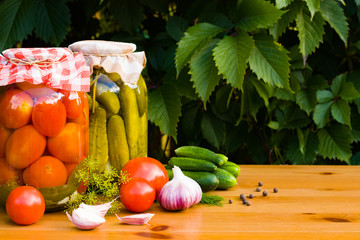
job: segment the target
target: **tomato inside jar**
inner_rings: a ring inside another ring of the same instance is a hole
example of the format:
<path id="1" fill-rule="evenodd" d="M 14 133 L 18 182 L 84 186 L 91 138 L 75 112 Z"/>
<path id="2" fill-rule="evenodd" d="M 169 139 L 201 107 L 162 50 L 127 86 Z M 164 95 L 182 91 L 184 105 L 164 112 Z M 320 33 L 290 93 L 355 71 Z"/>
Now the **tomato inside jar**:
<path id="1" fill-rule="evenodd" d="M 8 193 L 13 189 L 22 185 L 26 185 L 38 188 L 44 197 L 47 208 L 59 207 L 59 203 L 75 192 L 80 183 L 71 178 L 78 164 L 88 156 L 89 107 L 86 92 L 89 88 L 89 71 L 86 67 L 77 75 L 61 76 L 63 84 L 55 84 L 60 82 L 56 77 L 49 79 L 45 77 L 48 70 L 55 71 L 61 67 L 62 62 L 57 62 L 56 58 L 66 59 L 70 62 L 75 61 L 73 53 L 67 49 L 55 48 L 53 49 L 36 49 L 33 53 L 41 52 L 40 57 L 49 55 L 55 58 L 50 61 L 46 59 L 37 61 L 36 66 L 31 65 L 27 66 L 20 65 L 11 60 L 0 68 L 0 80 L 6 77 L 2 75 L 1 69 L 6 67 L 10 69 L 21 68 L 29 74 L 39 71 L 41 77 L 38 81 L 47 80 L 36 84 L 36 75 L 32 78 L 28 78 L 29 75 L 7 75 L 8 83 L 0 87 L 0 191 L 4 194 L 0 194 L 0 203 L 4 204 Z M 78 82 L 79 78 L 86 83 L 79 91 L 76 84 L 72 86 L 72 79 Z M 23 55 L 34 49 L 20 49 Z M 81 55 L 78 61 L 85 66 L 85 61 Z M 57 65 L 55 69 L 50 70 L 53 64 Z M 28 55 L 25 59 L 31 59 Z"/>

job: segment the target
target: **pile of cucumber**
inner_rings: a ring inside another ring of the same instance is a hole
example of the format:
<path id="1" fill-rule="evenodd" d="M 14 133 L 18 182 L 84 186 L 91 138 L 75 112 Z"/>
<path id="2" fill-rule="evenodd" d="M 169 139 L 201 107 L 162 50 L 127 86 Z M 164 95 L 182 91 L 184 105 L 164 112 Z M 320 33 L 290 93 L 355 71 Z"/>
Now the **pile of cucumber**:
<path id="1" fill-rule="evenodd" d="M 172 168 L 174 166 L 178 166 L 184 174 L 197 182 L 200 186 L 203 192 L 207 192 L 212 190 L 219 189 L 224 190 L 232 187 L 237 184 L 236 178 L 240 172 L 240 167 L 236 164 L 228 160 L 227 156 L 217 153 L 205 148 L 194 146 L 182 146 L 175 150 L 176 157 L 171 157 L 166 166 L 170 181 L 173 177 Z"/>

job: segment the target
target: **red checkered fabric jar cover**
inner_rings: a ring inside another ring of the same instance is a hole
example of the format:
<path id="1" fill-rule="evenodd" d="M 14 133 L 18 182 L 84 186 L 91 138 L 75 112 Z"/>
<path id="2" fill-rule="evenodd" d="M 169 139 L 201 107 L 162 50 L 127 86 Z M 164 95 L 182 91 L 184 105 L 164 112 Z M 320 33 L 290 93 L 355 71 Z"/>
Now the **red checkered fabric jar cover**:
<path id="1" fill-rule="evenodd" d="M 74 53 L 67 48 L 15 48 L 4 50 L 0 56 L 0 86 L 4 86 L 13 83 L 26 81 L 32 84 L 46 84 L 48 87 L 69 90 L 88 92 L 90 89 L 90 68 L 86 64 L 84 57 L 82 53 Z"/>

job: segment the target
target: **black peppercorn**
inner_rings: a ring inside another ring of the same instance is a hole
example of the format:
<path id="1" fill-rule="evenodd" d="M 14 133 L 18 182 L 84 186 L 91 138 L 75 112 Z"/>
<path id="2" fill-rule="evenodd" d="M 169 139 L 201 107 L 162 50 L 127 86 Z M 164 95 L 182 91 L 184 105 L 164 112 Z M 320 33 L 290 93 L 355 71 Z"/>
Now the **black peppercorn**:
<path id="1" fill-rule="evenodd" d="M 241 193 L 240 196 L 241 200 L 244 200 L 242 201 L 246 200 L 246 197 L 244 193 Z"/>

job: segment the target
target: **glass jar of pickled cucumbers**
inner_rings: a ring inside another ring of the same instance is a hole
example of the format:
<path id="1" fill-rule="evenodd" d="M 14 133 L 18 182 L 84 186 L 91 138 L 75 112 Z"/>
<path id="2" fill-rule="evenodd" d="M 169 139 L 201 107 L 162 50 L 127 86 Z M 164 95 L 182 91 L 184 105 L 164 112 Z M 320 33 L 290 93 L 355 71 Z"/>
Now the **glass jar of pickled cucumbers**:
<path id="1" fill-rule="evenodd" d="M 68 47 L 73 51 L 83 53 L 91 70 L 91 89 L 88 95 L 90 109 L 89 142 L 89 155 L 97 160 L 100 173 L 110 166 L 120 171 L 125 164 L 131 159 L 138 157 L 146 157 L 148 144 L 148 101 L 146 84 L 141 74 L 146 63 L 145 52 L 134 52 L 136 48 L 135 44 L 118 42 L 89 40 L 73 43 Z"/>
<path id="2" fill-rule="evenodd" d="M 58 209 L 67 200 L 69 196 L 77 190 L 80 185 L 74 176 L 75 169 L 82 160 L 87 157 L 89 149 L 88 140 L 88 128 L 89 124 L 88 111 L 88 100 L 85 93 L 90 90 L 90 72 L 84 57 L 81 53 L 75 54 L 67 48 L 20 48 L 5 50 L 0 57 L 0 193 L 0 202 L 5 205 L 6 198 L 12 189 L 21 185 L 28 185 L 38 188 L 43 195 L 47 209 Z"/>

